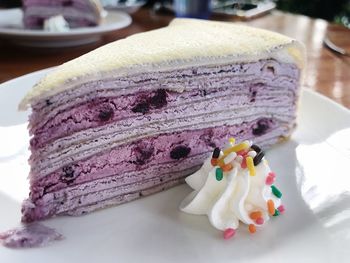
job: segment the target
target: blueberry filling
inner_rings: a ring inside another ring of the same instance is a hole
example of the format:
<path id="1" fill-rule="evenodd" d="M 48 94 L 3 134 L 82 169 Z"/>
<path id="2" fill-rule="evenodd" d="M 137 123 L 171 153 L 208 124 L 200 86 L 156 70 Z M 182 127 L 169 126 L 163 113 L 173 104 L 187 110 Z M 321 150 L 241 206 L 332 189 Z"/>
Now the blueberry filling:
<path id="1" fill-rule="evenodd" d="M 107 105 L 104 105 L 100 110 L 98 116 L 99 120 L 103 121 L 107 121 L 111 119 L 113 116 L 114 112 L 111 106 Z"/>
<path id="2" fill-rule="evenodd" d="M 200 139 L 204 141 L 208 147 L 215 148 L 216 146 L 214 142 L 212 141 L 213 139 L 214 134 L 213 129 L 210 129 L 205 132 L 205 133 L 200 136 Z"/>
<path id="3" fill-rule="evenodd" d="M 140 165 L 144 165 L 152 156 L 154 152 L 154 148 L 153 146 L 141 145 L 137 145 L 134 149 L 133 151 L 136 157 L 136 161 L 132 162 L 135 164 Z"/>
<path id="4" fill-rule="evenodd" d="M 257 136 L 265 134 L 266 132 L 269 128 L 268 120 L 266 119 L 262 119 L 258 121 L 257 124 L 254 125 L 252 131 L 253 135 L 255 135 Z"/>
<path id="5" fill-rule="evenodd" d="M 71 0 L 67 0 L 63 1 L 62 5 L 65 6 L 72 6 L 73 5 L 73 1 Z"/>
<path id="6" fill-rule="evenodd" d="M 150 108 L 149 110 L 149 104 L 146 102 L 141 102 L 139 103 L 131 109 L 135 113 L 140 113 L 144 114 L 148 112 L 149 112 Z"/>
<path id="7" fill-rule="evenodd" d="M 255 83 L 250 86 L 249 88 L 250 98 L 250 102 L 255 102 L 258 89 L 261 88 L 262 88 L 266 85 L 265 84 L 258 82 L 260 83 Z"/>
<path id="8" fill-rule="evenodd" d="M 53 104 L 48 98 L 45 102 L 46 102 L 46 106 L 49 106 Z"/>
<path id="9" fill-rule="evenodd" d="M 184 158 L 188 156 L 191 150 L 191 148 L 183 145 L 179 145 L 172 149 L 170 153 L 170 157 L 173 159 L 178 160 L 182 158 Z"/>
<path id="10" fill-rule="evenodd" d="M 257 91 L 252 91 L 251 96 L 250 102 L 255 102 L 255 98 L 256 98 Z"/>
<path id="11" fill-rule="evenodd" d="M 165 90 L 163 89 L 158 89 L 154 94 L 152 97 L 146 98 L 142 98 L 131 110 L 135 113 L 140 113 L 144 114 L 150 111 L 150 109 L 154 108 L 155 109 L 159 109 L 167 105 L 167 95 Z"/>
<path id="12" fill-rule="evenodd" d="M 63 174 L 62 175 L 62 179 L 66 181 L 70 181 L 75 179 L 75 175 L 74 170 L 72 166 L 65 166 L 67 167 L 63 167 L 62 170 Z"/>
<path id="13" fill-rule="evenodd" d="M 158 109 L 163 107 L 167 105 L 167 101 L 166 99 L 167 95 L 165 90 L 164 89 L 160 89 L 156 91 L 154 96 L 150 98 L 149 102 L 154 108 Z"/>
<path id="14" fill-rule="evenodd" d="M 205 90 L 200 90 L 200 94 L 203 98 L 204 97 L 207 95 L 207 91 L 204 89 Z"/>
<path id="15" fill-rule="evenodd" d="M 37 22 L 36 20 L 38 26 L 41 27 L 45 26 L 44 25 L 44 20 L 46 19 L 42 18 L 37 18 Z"/>

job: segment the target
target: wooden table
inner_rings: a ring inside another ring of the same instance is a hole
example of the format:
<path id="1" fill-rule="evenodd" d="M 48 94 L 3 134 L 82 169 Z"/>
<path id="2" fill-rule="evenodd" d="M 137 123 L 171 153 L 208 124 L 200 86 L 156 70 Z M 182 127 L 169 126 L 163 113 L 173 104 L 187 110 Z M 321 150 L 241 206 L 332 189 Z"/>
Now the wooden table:
<path id="1" fill-rule="evenodd" d="M 277 11 L 270 14 L 244 23 L 258 27 L 275 31 L 297 39 L 305 43 L 308 53 L 308 63 L 305 75 L 304 86 L 317 91 L 350 109 L 350 58 L 335 54 L 323 45 L 323 39 L 327 35 L 337 43 L 340 43 L 345 46 L 350 50 L 350 31 L 343 27 L 330 24 L 323 20 L 319 19 L 312 19 L 304 16 L 285 13 Z M 127 36 L 132 34 L 166 26 L 173 17 L 169 16 L 157 15 L 147 9 L 142 9 L 132 15 L 133 21 L 132 25 L 124 29 L 106 35 L 100 42 L 90 45 L 79 47 L 64 49 L 32 49 L 15 47 L 0 42 L 0 83 L 22 75 L 31 72 L 60 64 L 83 54 L 101 45 Z M 218 20 L 233 20 L 232 18 L 222 17 L 213 17 Z"/>

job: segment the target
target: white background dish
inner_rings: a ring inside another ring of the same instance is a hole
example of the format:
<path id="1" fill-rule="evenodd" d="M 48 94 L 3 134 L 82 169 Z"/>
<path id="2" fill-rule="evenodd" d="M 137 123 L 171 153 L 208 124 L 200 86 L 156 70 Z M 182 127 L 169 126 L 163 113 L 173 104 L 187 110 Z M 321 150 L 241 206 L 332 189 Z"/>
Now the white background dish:
<path id="1" fill-rule="evenodd" d="M 106 8 L 108 10 L 117 10 L 126 12 L 130 14 L 134 13 L 146 3 L 146 0 L 121 0 L 123 1 L 117 0 L 103 0 L 101 1 L 105 9 Z"/>
<path id="2" fill-rule="evenodd" d="M 212 228 L 206 216 L 194 216 L 182 213 L 177 209 L 180 202 L 191 190 L 185 185 L 129 203 L 100 211 L 81 217 L 61 217 L 44 221 L 45 225 L 55 228 L 67 238 L 63 241 L 56 242 L 50 246 L 36 249 L 14 250 L 0 247 L 0 262 L 51 262 L 183 262 L 280 262 L 349 262 L 350 252 L 350 175 L 349 171 L 350 153 L 350 111 L 311 91 L 304 90 L 301 99 L 299 125 L 291 140 L 268 151 L 267 156 L 272 168 L 277 174 L 277 184 L 282 191 L 287 210 L 285 214 L 271 220 L 265 228 L 259 229 L 255 235 L 249 234 L 246 226 L 241 225 L 235 237 L 230 240 L 223 240 L 221 233 Z M 27 90 L 48 71 L 44 70 L 4 83 L 0 87 L 0 232 L 19 225 L 21 201 L 28 194 L 26 177 L 29 169 L 26 160 L 29 156 L 26 123 L 28 112 L 20 113 L 16 111 L 17 105 Z"/>
<path id="3" fill-rule="evenodd" d="M 50 32 L 42 30 L 29 30 L 23 28 L 22 17 L 22 10 L 18 8 L 13 8 L 15 9 L 0 10 L 0 38 L 8 40 L 15 44 L 20 45 L 44 47 L 62 47 L 80 45 L 98 41 L 103 34 L 126 27 L 126 26 L 130 25 L 132 20 L 130 16 L 126 13 L 118 11 L 108 11 L 101 24 L 97 26 L 73 29 L 67 32 Z"/>

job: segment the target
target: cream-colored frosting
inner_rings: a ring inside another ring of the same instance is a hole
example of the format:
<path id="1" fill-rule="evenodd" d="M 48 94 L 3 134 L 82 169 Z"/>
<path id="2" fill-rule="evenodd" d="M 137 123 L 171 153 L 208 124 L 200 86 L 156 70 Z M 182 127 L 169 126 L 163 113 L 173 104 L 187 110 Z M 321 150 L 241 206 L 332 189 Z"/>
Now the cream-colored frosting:
<path id="1" fill-rule="evenodd" d="M 303 69 L 304 61 L 304 48 L 302 44 L 290 38 L 273 32 L 232 23 L 208 21 L 191 19 L 174 19 L 167 27 L 143 33 L 136 34 L 124 39 L 108 44 L 75 59 L 61 65 L 37 83 L 21 102 L 19 108 L 23 110 L 38 101 L 88 81 L 112 77 L 112 78 L 144 72 L 168 70 L 192 66 L 209 65 L 222 63 L 249 62 L 263 59 L 272 58 L 282 62 L 294 63 Z"/>

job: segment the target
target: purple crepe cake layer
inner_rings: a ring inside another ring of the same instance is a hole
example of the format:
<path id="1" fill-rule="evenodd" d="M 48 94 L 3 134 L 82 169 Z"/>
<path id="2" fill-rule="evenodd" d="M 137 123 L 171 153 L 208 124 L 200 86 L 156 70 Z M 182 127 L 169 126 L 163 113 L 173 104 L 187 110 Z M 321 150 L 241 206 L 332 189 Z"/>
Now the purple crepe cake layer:
<path id="1" fill-rule="evenodd" d="M 273 61 L 260 61 L 256 63 L 252 63 L 243 69 L 223 67 L 217 67 L 213 69 L 204 68 L 205 74 L 199 74 L 187 73 L 186 78 L 192 81 L 179 96 L 178 92 L 167 90 L 163 86 L 154 91 L 154 83 L 147 83 L 147 79 L 140 80 L 134 89 L 143 90 L 132 94 L 121 95 L 116 91 L 107 97 L 106 94 L 107 90 L 102 90 L 88 95 L 92 98 L 79 105 L 75 102 L 71 103 L 67 102 L 68 96 L 62 99 L 64 103 L 55 102 L 56 107 L 50 107 L 49 102 L 37 111 L 47 113 L 38 116 L 33 114 L 31 122 L 35 129 L 31 127 L 30 131 L 34 136 L 31 142 L 31 146 L 36 149 L 51 141 L 71 134 L 78 131 L 99 126 L 104 124 L 138 116 L 161 113 L 169 109 L 177 112 L 182 110 L 192 111 L 188 106 L 189 101 L 195 107 L 202 107 L 204 111 L 208 106 L 215 107 L 215 102 L 211 99 L 221 97 L 222 102 L 226 100 L 227 105 L 233 105 L 243 107 L 248 105 L 250 101 L 255 101 L 257 106 L 279 106 L 294 100 L 293 95 L 297 89 L 298 69 L 292 65 L 282 65 Z M 283 96 L 276 96 L 278 100 L 268 100 L 272 93 L 280 93 L 281 86 L 285 87 Z M 215 82 L 215 84 L 199 90 L 197 87 L 198 83 L 209 82 Z M 225 74 L 216 79 L 215 75 L 225 69 Z M 232 85 L 239 90 L 232 94 Z M 166 74 L 163 79 L 172 78 L 171 74 Z M 252 74 L 257 81 L 248 80 Z M 99 88 L 105 87 L 106 83 L 99 83 Z M 185 72 L 180 72 L 176 75 L 184 76 Z M 249 89 L 241 89 L 249 84 Z M 163 76 L 157 76 L 152 79 L 158 79 Z M 181 78 L 180 83 L 184 81 L 185 77 Z M 102 93 L 104 97 L 97 97 Z M 63 121 L 66 125 L 62 127 Z"/>
<path id="2" fill-rule="evenodd" d="M 31 105 L 32 113 L 29 119 L 29 131 L 32 136 L 30 144 L 30 196 L 23 204 L 23 221 L 27 222 L 39 220 L 58 215 L 78 215 L 129 201 L 164 190 L 183 182 L 183 178 L 198 169 L 216 146 L 224 144 L 230 136 L 240 140 L 250 139 L 266 148 L 289 137 L 296 124 L 296 115 L 304 57 L 304 48 L 296 41 L 271 32 L 224 23 L 177 19 L 166 28 L 132 36 L 105 46 L 61 66 L 40 81 L 24 99 L 20 106 L 21 110 Z"/>
<path id="3" fill-rule="evenodd" d="M 62 15 L 69 24 L 70 28 L 74 28 L 90 26 L 95 26 L 99 24 L 101 20 L 101 4 L 96 0 L 28 0 L 23 0 L 23 20 L 25 28 L 32 29 L 42 29 L 44 24 L 44 20 L 54 16 Z"/>

